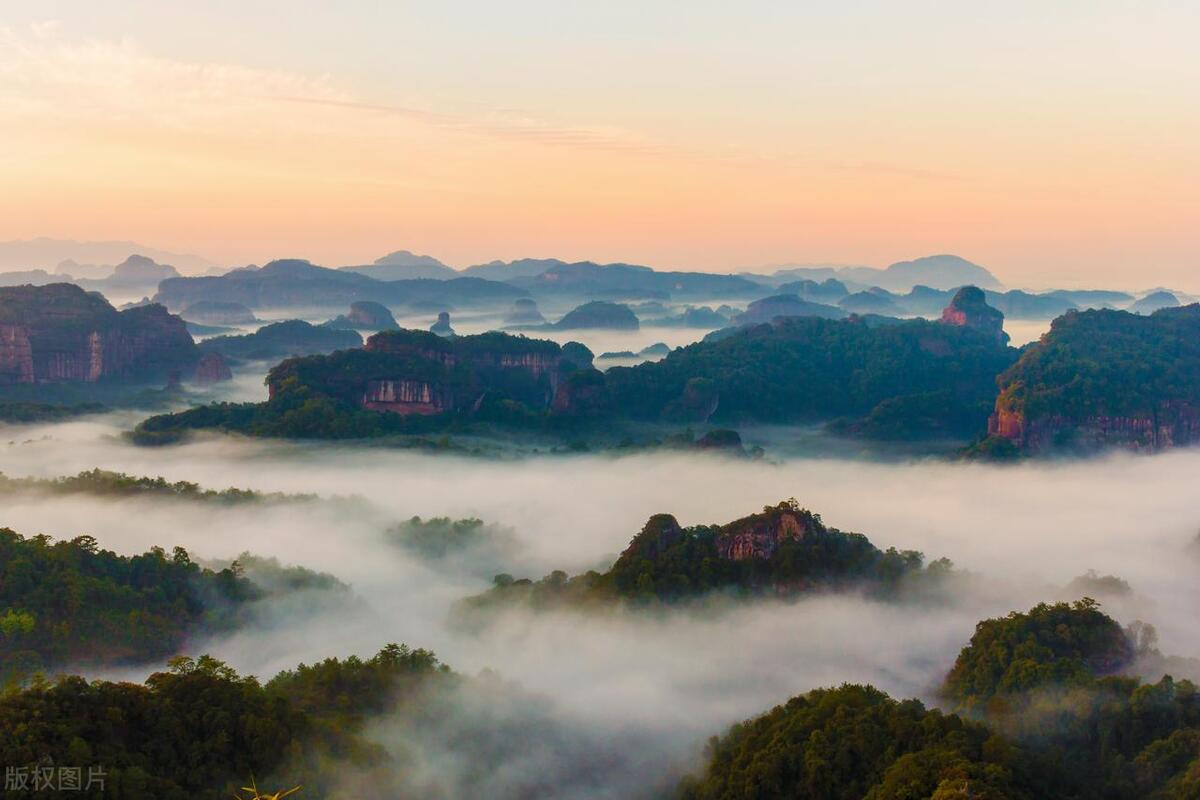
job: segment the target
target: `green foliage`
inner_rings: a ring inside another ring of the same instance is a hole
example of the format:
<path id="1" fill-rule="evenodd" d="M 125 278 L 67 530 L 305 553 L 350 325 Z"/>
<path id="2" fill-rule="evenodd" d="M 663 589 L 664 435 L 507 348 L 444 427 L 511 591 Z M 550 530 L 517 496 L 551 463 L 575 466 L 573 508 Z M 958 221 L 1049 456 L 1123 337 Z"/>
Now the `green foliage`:
<path id="1" fill-rule="evenodd" d="M 471 423 L 487 422 L 519 430 L 540 429 L 567 437 L 621 420 L 631 422 L 798 423 L 842 418 L 839 430 L 879 438 L 968 437 L 982 431 L 995 396 L 995 376 L 1012 364 L 1017 352 L 974 330 L 918 320 L 875 326 L 860 320 L 792 318 L 676 349 L 660 361 L 600 372 L 576 364 L 558 365 L 559 385 L 551 405 L 551 381 L 548 373 L 499 367 L 501 356 L 561 358 L 558 344 L 493 332 L 447 340 L 421 331 L 387 331 L 372 337 L 367 349 L 285 360 L 268 377 L 272 397 L 267 403 L 214 405 L 145 420 L 134 434 L 141 442 L 169 441 L 186 431 L 212 428 L 256 436 L 339 439 L 456 431 Z M 363 398 L 371 381 L 401 379 L 429 385 L 441 399 L 445 413 L 403 416 L 363 409 Z"/>
<path id="2" fill-rule="evenodd" d="M 201 627 L 215 631 L 234 625 L 238 607 L 260 596 L 255 586 L 228 569 L 217 572 L 200 568 L 181 547 L 168 554 L 160 548 L 128 558 L 99 548 L 94 538 L 84 535 L 68 541 L 52 542 L 46 535 L 26 538 L 8 529 L 0 529 L 0 609 L 6 609 L 0 646 L 0 680 L 11 679 L 76 662 L 109 664 L 163 657 L 177 651 L 187 634 Z"/>
<path id="3" fill-rule="evenodd" d="M 784 319 L 676 350 L 661 361 L 607 370 L 606 379 L 615 407 L 638 419 L 659 419 L 672 403 L 683 397 L 689 381 L 704 379 L 720 399 L 711 421 L 785 423 L 877 414 L 861 432 L 893 438 L 948 433 L 969 435 L 985 427 L 988 408 L 995 396 L 995 376 L 1014 362 L 1016 352 L 973 330 L 919 320 L 875 327 L 859 322 L 808 317 Z"/>
<path id="4" fill-rule="evenodd" d="M 726 735 L 710 741 L 707 767 L 701 775 L 684 781 L 677 795 L 682 800 L 764 800 L 801 797 L 828 800 L 892 800 L 955 796 L 947 793 L 953 786 L 966 784 L 972 791 L 969 797 L 1020 798 L 1036 796 L 1028 792 L 1018 751 L 997 741 L 984 726 L 924 708 L 917 700 L 898 702 L 870 686 L 845 685 L 838 689 L 818 690 L 793 699 L 758 718 L 735 725 Z"/>
<path id="5" fill-rule="evenodd" d="M 1042 604 L 1025 613 L 1014 612 L 1006 617 L 979 623 L 969 645 L 962 650 L 942 688 L 943 695 L 959 710 L 974 714 L 994 712 L 1010 699 L 1046 686 L 1063 687 L 1090 686 L 1096 676 L 1115 673 L 1130 664 L 1134 656 L 1133 646 L 1120 626 L 1100 610 L 1094 601 L 1085 599 L 1074 603 Z"/>
<path id="6" fill-rule="evenodd" d="M 1110 309 L 1068 313 L 1054 320 L 1050 332 L 1024 351 L 1019 361 L 1001 375 L 999 405 L 1033 420 L 1043 417 L 1055 417 L 1077 422 L 1091 416 L 1130 417 L 1165 417 L 1181 407 L 1200 407 L 1200 305 L 1161 310 L 1148 317 Z"/>
<path id="7" fill-rule="evenodd" d="M 428 652 L 390 644 L 372 659 L 333 659 L 283 672 L 264 686 L 252 678 L 239 677 L 230 667 L 208 656 L 172 659 L 169 671 L 153 674 L 144 685 L 87 681 L 75 676 L 0 695 L 0 762 L 14 767 L 47 763 L 103 767 L 107 794 L 79 792 L 84 797 L 116 796 L 136 800 L 166 798 L 226 800 L 252 775 L 264 781 L 304 785 L 309 796 L 322 796 L 336 784 L 341 771 L 349 767 L 366 770 L 385 764 L 386 753 L 360 736 L 364 715 L 392 708 L 431 680 L 444 681 L 454 677 Z"/>
<path id="8" fill-rule="evenodd" d="M 103 497 L 152 497 L 232 504 L 310 500 L 316 495 L 288 495 L 233 488 L 218 491 L 203 488 L 197 484 L 185 481 L 169 482 L 161 477 L 142 477 L 98 469 L 92 469 L 73 476 L 50 479 L 11 478 L 0 473 L 0 493 L 41 492 L 52 494 L 84 494 Z"/>
<path id="9" fill-rule="evenodd" d="M 933 588 L 949 571 L 949 562 L 941 560 L 923 569 L 923 555 L 915 551 L 879 550 L 863 535 L 826 527 L 819 517 L 790 500 L 728 524 L 681 528 L 673 516 L 664 513 L 651 517 L 606 573 L 590 572 L 570 578 L 559 570 L 538 581 L 512 579 L 511 575 L 498 575 L 491 590 L 464 602 L 464 611 L 476 611 L 519 602 L 536 608 L 617 603 L 679 603 L 718 593 L 735 596 L 794 596 L 813 591 L 855 589 L 893 596 L 905 588 L 923 585 Z"/>
<path id="10" fill-rule="evenodd" d="M 347 587 L 331 576 L 245 554 L 228 566 L 212 570 L 194 562 L 183 548 L 176 547 L 170 554 L 157 547 L 141 555 L 123 556 L 101 548 L 89 535 L 56 542 L 45 536 L 23 537 L 10 530 L 0 528 L 0 683 L 22 681 L 35 673 L 55 670 L 76 663 L 107 665 L 143 662 L 176 654 L 189 635 L 231 630 L 245 622 L 252 601 L 305 590 L 346 591 Z"/>
<path id="11" fill-rule="evenodd" d="M 22 423 L 55 422 L 84 415 L 103 412 L 106 407 L 97 403 L 80 403 L 72 405 L 58 405 L 30 402 L 0 401 L 0 423 Z"/>
<path id="12" fill-rule="evenodd" d="M 943 693 L 964 716 L 925 710 L 917 701 L 898 702 L 869 687 L 845 686 L 837 690 L 819 690 L 794 699 L 763 716 L 734 726 L 726 736 L 712 740 L 704 773 L 684 780 L 677 795 L 687 799 L 773 797 L 860 798 L 875 800 L 978 798 L 1063 798 L 1067 800 L 1194 800 L 1200 787 L 1200 694 L 1192 683 L 1164 677 L 1153 685 L 1110 673 L 1129 663 L 1133 650 L 1118 625 L 1088 600 L 1076 604 L 1040 605 L 1026 613 L 981 622 L 947 678 Z"/>

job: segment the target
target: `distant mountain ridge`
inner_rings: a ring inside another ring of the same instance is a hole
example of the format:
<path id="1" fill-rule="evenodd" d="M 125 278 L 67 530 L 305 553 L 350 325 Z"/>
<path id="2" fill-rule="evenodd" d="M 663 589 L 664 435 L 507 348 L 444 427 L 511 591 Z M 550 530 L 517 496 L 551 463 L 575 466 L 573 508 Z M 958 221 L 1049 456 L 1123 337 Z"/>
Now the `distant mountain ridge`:
<path id="1" fill-rule="evenodd" d="M 83 241 L 39 237 L 32 239 L 0 242 L 0 270 L 43 269 L 54 272 L 63 261 L 72 261 L 85 265 L 117 265 L 133 255 L 145 256 L 159 263 L 170 264 L 184 271 L 201 272 L 219 265 L 199 255 L 175 253 L 135 242 L 118 240 L 104 241 Z"/>
<path id="2" fill-rule="evenodd" d="M 817 281 L 833 279 L 861 284 L 865 287 L 878 287 L 894 291 L 908 291 L 918 285 L 943 290 L 956 289 L 965 285 L 972 285 L 985 289 L 1000 289 L 1003 285 L 996 276 L 984 267 L 953 254 L 937 254 L 894 263 L 883 269 L 864 266 L 815 266 L 785 267 L 776 269 L 768 278 L 793 280 L 806 279 Z"/>

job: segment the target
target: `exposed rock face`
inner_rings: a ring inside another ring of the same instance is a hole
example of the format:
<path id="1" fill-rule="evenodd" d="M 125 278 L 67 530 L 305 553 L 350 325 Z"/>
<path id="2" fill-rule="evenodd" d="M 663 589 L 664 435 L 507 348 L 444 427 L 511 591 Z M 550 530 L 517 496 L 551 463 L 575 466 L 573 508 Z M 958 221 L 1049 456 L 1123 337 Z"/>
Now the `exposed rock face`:
<path id="1" fill-rule="evenodd" d="M 0 289 L 0 384 L 50 382 L 97 382 L 110 379 L 155 381 L 174 371 L 190 371 L 199 356 L 183 321 L 156 304 L 117 312 L 104 298 L 68 284 L 53 284 L 41 287 L 25 286 Z"/>
<path id="2" fill-rule="evenodd" d="M 571 341 L 562 345 L 561 354 L 563 360 L 569 362 L 577 368 L 588 368 L 592 366 L 594 359 L 594 354 L 587 346 L 575 341 Z"/>
<path id="3" fill-rule="evenodd" d="M 1055 320 L 1049 333 L 1023 353 L 1019 361 L 999 377 L 1000 391 L 988 423 L 989 435 L 1007 439 L 1021 451 L 1032 454 L 1055 450 L 1092 451 L 1111 447 L 1146 453 L 1200 442 L 1200 305 L 1164 309 L 1147 316 L 1122 311 L 1102 310 L 1071 312 Z"/>
<path id="4" fill-rule="evenodd" d="M 799 540 L 811 535 L 819 535 L 824 529 L 818 518 L 810 512 L 785 505 L 766 509 L 763 513 L 744 518 L 723 526 L 716 540 L 719 557 L 736 561 L 754 558 L 766 559 L 772 557 L 781 543 L 787 540 Z"/>
<path id="5" fill-rule="evenodd" d="M 450 316 L 449 312 L 443 311 L 438 314 L 437 321 L 430 327 L 430 332 L 443 337 L 452 337 L 456 335 L 450 323 Z"/>
<path id="6" fill-rule="evenodd" d="M 1029 420 L 1022 411 L 998 407 L 989 418 L 988 434 L 1008 439 L 1027 453 L 1039 453 L 1067 447 L 1083 451 L 1093 451 L 1113 447 L 1140 452 L 1151 452 L 1200 442 L 1200 408 L 1188 405 L 1168 404 L 1152 414 L 1139 416 L 1117 416 L 1097 415 L 1074 420 L 1058 415 L 1044 416 Z"/>
<path id="7" fill-rule="evenodd" d="M 942 323 L 976 330 L 1001 343 L 1007 343 L 1009 338 L 1003 329 L 1004 316 L 1002 312 L 988 305 L 983 290 L 973 286 L 965 286 L 959 290 L 949 304 L 943 311 L 941 318 Z"/>
<path id="8" fill-rule="evenodd" d="M 559 383 L 553 398 L 552 411 L 557 415 L 578 418 L 600 416 L 609 412 L 610 408 L 609 396 L 603 374 L 591 367 L 575 370 Z"/>
<path id="9" fill-rule="evenodd" d="M 198 385 L 207 385 L 232 380 L 232 372 L 224 357 L 215 351 L 203 354 L 197 364 L 193 379 Z"/>
<path id="10" fill-rule="evenodd" d="M 363 407 L 371 410 L 382 411 L 404 415 L 414 414 L 425 415 L 444 413 L 452 408 L 452 403 L 442 386 L 431 382 L 411 380 L 373 380 L 368 382 L 363 401 Z"/>
<path id="11" fill-rule="evenodd" d="M 326 396 L 367 409 L 405 415 L 479 411 L 485 396 L 489 402 L 511 400 L 535 410 L 548 408 L 564 370 L 558 344 L 497 332 L 445 339 L 431 332 L 402 329 L 377 333 L 369 338 L 363 352 L 346 351 L 318 359 L 284 362 L 270 372 L 267 383 L 274 398 L 291 386 L 303 387 L 304 391 Z"/>

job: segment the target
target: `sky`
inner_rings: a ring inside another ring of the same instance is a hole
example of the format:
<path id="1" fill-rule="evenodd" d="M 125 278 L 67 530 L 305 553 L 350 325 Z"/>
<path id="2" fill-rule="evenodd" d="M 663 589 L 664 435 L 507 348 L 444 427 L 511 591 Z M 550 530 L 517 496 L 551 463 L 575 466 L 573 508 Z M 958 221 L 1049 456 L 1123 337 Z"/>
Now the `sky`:
<path id="1" fill-rule="evenodd" d="M 74 2 L 0 2 L 0 238 L 129 239 L 234 265 L 298 256 L 329 265 L 362 263 L 399 248 L 434 255 L 453 266 L 531 256 L 642 263 L 664 268 L 723 271 L 775 264 L 839 263 L 875 265 L 949 251 L 986 266 L 1012 286 L 1200 287 L 1200 5 L 1193 2 L 765 2 L 550 1 L 470 2 Z"/>

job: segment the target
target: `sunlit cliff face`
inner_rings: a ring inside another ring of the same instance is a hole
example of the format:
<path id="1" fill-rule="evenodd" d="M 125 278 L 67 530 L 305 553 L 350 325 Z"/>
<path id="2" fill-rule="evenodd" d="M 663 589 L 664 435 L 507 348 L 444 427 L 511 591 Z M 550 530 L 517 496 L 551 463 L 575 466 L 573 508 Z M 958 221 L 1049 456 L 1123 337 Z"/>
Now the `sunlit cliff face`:
<path id="1" fill-rule="evenodd" d="M 927 697 L 979 619 L 1065 596 L 1061 586 L 1090 568 L 1118 575 L 1133 584 L 1133 598 L 1099 598 L 1123 624 L 1138 618 L 1157 624 L 1165 653 L 1200 654 L 1192 617 L 1198 595 L 1187 547 L 1200 521 L 1200 499 L 1187 489 L 1200 463 L 1199 452 L 1001 467 L 930 461 L 881 464 L 849 459 L 794 458 L 777 462 L 729 462 L 717 456 L 654 454 L 630 456 L 532 457 L 506 461 L 414 454 L 373 447 L 248 442 L 217 438 L 165 449 L 136 449 L 115 436 L 133 418 L 114 416 L 56 425 L 6 428 L 0 434 L 0 470 L 9 475 L 57 476 L 96 467 L 202 483 L 353 499 L 215 509 L 181 502 L 6 498 L 1 523 L 26 534 L 95 535 L 103 546 L 131 554 L 155 545 L 183 545 L 198 558 L 230 558 L 245 550 L 328 572 L 351 584 L 362 605 L 266 608 L 258 625 L 231 637 L 189 644 L 194 652 L 210 652 L 242 671 L 266 676 L 304 660 L 353 653 L 369 654 L 391 640 L 429 648 L 467 675 L 488 667 L 540 696 L 547 719 L 577 735 L 580 751 L 613 742 L 634 783 L 660 774 L 664 763 L 686 768 L 703 738 L 806 689 L 852 681 L 870 682 L 899 696 Z M 453 602 L 487 588 L 485 577 L 419 561 L 381 537 L 388 524 L 416 515 L 482 518 L 511 528 L 516 541 L 504 570 L 523 577 L 606 567 L 651 514 L 670 511 L 683 525 L 730 521 L 790 495 L 821 514 L 827 525 L 866 533 L 878 546 L 920 549 L 930 557 L 946 556 L 968 572 L 952 603 L 902 608 L 853 596 L 815 597 L 792 604 L 759 602 L 720 611 L 598 615 L 505 613 L 482 632 L 466 634 L 446 624 Z M 409 721 L 382 719 L 378 735 L 400 741 L 413 737 Z M 453 769 L 453 755 L 427 742 L 428 769 Z M 627 796 L 628 784 L 604 784 L 611 796 Z M 538 769 L 537 762 L 507 762 L 507 769 Z M 119 673 L 140 680 L 154 665 Z M 531 712 L 525 704 L 515 704 L 510 720 Z M 480 699 L 462 697 L 463 709 Z"/>

